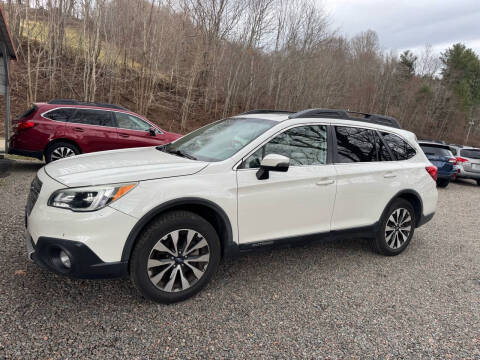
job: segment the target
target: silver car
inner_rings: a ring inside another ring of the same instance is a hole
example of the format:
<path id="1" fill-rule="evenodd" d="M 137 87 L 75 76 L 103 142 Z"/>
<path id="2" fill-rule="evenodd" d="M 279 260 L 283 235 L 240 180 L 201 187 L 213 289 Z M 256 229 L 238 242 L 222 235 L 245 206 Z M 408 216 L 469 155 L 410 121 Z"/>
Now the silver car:
<path id="1" fill-rule="evenodd" d="M 480 148 L 469 147 L 463 146 L 453 145 L 449 145 L 452 152 L 456 157 L 458 166 L 460 171 L 457 175 L 457 178 L 461 178 L 470 179 L 476 180 L 477 184 L 480 185 Z"/>

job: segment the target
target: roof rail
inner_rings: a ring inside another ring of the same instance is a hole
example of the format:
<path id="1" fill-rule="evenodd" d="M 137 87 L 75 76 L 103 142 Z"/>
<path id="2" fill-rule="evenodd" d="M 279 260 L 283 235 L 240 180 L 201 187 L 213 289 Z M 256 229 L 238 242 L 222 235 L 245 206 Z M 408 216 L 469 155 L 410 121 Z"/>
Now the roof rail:
<path id="1" fill-rule="evenodd" d="M 292 114 L 295 112 L 283 110 L 278 110 L 260 109 L 255 109 L 239 114 L 242 115 L 258 114 L 275 113 L 279 113 Z"/>
<path id="2" fill-rule="evenodd" d="M 319 118 L 331 118 L 348 119 L 349 117 L 347 111 L 343 110 L 331 109 L 308 109 L 301 111 L 297 112 L 289 116 L 290 119 L 310 117 Z"/>
<path id="3" fill-rule="evenodd" d="M 350 120 L 367 122 L 398 128 L 402 128 L 396 118 L 384 115 L 363 113 L 359 112 L 355 112 L 347 110 L 331 109 L 319 109 L 309 109 L 297 112 L 289 116 L 290 119 L 311 117 L 318 118 L 330 118 Z M 355 116 L 350 116 L 349 114 L 361 115 L 361 117 Z"/>
<path id="4" fill-rule="evenodd" d="M 101 103 L 91 102 L 87 102 L 70 99 L 54 99 L 50 101 L 49 100 L 48 104 L 65 105 L 75 105 L 90 106 L 94 106 L 108 108 L 123 110 L 127 110 L 126 108 L 118 105 L 113 104 Z"/>

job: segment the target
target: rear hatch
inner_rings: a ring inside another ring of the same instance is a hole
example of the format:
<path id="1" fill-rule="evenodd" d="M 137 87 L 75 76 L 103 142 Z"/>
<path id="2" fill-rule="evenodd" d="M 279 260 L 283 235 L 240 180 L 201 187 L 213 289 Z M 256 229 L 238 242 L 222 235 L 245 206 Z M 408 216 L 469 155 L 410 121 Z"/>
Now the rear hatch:
<path id="1" fill-rule="evenodd" d="M 432 164 L 438 168 L 439 173 L 449 173 L 454 172 L 454 167 L 455 159 L 452 154 L 450 150 L 446 147 L 441 145 L 433 144 L 421 144 L 420 145 L 425 154 Z"/>
<path id="2" fill-rule="evenodd" d="M 470 149 L 461 149 L 460 152 L 460 157 L 466 159 L 467 161 L 462 162 L 463 167 L 465 171 L 474 172 L 479 172 L 480 174 L 480 149 L 477 149 L 474 148 Z"/>

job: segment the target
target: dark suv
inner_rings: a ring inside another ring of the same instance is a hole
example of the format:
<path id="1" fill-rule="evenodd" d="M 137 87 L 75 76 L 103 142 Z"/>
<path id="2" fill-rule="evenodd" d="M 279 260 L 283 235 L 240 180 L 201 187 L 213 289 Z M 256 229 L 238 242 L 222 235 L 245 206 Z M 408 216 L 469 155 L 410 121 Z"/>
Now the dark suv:
<path id="1" fill-rule="evenodd" d="M 165 131 L 141 116 L 117 105 L 93 103 L 87 103 L 70 100 L 53 100 L 47 103 L 36 103 L 18 119 L 14 121 L 14 134 L 10 140 L 9 153 L 37 158 L 41 160 L 45 157 L 46 163 L 62 158 L 84 153 L 125 148 L 152 146 L 166 144 L 180 137 L 181 135 Z"/>

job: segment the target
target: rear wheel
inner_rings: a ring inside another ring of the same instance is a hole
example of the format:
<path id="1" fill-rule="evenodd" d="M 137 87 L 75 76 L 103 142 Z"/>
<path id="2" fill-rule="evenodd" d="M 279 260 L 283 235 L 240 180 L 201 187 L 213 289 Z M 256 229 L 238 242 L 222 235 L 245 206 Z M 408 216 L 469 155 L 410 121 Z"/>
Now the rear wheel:
<path id="1" fill-rule="evenodd" d="M 65 142 L 57 142 L 48 146 L 47 150 L 45 152 L 45 156 L 46 164 L 56 160 L 77 155 L 81 152 L 75 145 Z"/>
<path id="2" fill-rule="evenodd" d="M 130 269 L 131 279 L 134 285 L 143 296 L 151 300 L 163 303 L 171 303 L 184 300 L 199 292 L 208 282 L 218 267 L 221 254 L 219 239 L 215 230 L 210 223 L 201 217 L 193 213 L 185 211 L 174 211 L 163 215 L 154 221 L 141 235 L 133 251 L 130 263 Z"/>
<path id="3" fill-rule="evenodd" d="M 397 255 L 404 251 L 413 237 L 416 221 L 415 212 L 411 203 L 404 199 L 396 199 L 385 212 L 380 222 L 379 228 L 374 239 L 372 240 L 372 244 L 375 251 L 381 254 L 389 256 Z"/>
<path id="4" fill-rule="evenodd" d="M 441 188 L 444 188 L 448 186 L 450 182 L 448 179 L 438 179 L 437 182 L 437 186 Z"/>

